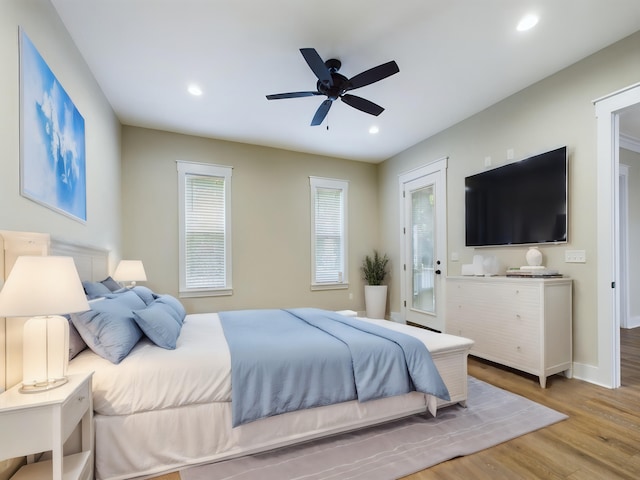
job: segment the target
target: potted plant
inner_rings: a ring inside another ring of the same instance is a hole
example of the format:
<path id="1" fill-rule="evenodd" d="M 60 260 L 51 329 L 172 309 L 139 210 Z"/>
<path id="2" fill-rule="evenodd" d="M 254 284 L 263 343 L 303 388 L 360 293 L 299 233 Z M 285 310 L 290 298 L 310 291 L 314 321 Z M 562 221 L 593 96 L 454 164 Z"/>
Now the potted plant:
<path id="1" fill-rule="evenodd" d="M 389 260 L 386 254 L 381 256 L 375 249 L 373 257 L 366 255 L 364 259 L 362 267 L 364 278 L 367 284 L 365 287 L 365 299 L 366 317 L 371 318 L 384 319 L 386 311 L 387 285 L 382 284 L 387 273 L 386 268 Z"/>

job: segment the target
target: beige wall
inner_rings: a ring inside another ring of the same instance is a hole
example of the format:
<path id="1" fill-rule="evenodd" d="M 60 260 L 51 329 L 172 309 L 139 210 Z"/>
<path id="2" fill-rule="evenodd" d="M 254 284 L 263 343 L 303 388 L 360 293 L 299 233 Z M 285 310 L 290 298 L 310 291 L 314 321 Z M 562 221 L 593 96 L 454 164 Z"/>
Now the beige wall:
<path id="1" fill-rule="evenodd" d="M 459 275 L 462 263 L 470 263 L 474 254 L 490 253 L 496 255 L 504 266 L 519 266 L 524 264 L 525 247 L 473 249 L 464 247 L 464 177 L 483 170 L 485 157 L 490 156 L 495 166 L 505 163 L 507 149 L 513 149 L 517 159 L 562 145 L 568 145 L 570 159 L 569 244 L 541 246 L 545 264 L 574 279 L 574 362 L 597 366 L 596 217 L 596 125 L 593 100 L 614 91 L 640 81 L 640 32 L 630 37 L 506 99 L 470 118 L 420 143 L 380 165 L 379 180 L 380 184 L 381 248 L 390 255 L 394 268 L 393 277 L 399 278 L 399 227 L 397 215 L 398 174 L 445 156 L 449 157 L 447 180 L 448 224 L 448 253 L 459 253 L 460 262 L 446 261 L 447 275 Z M 568 249 L 586 249 L 587 264 L 564 264 L 564 252 Z M 399 282 L 392 282 L 390 295 L 391 311 L 399 311 L 401 299 Z"/>
<path id="2" fill-rule="evenodd" d="M 123 127 L 123 225 L 124 257 L 143 259 L 149 281 L 145 284 L 157 291 L 178 294 L 178 217 L 176 160 L 181 160 L 232 166 L 232 234 L 233 296 L 181 300 L 189 312 L 219 311 L 226 309 L 276 307 L 313 306 L 326 308 L 364 310 L 360 265 L 364 255 L 371 252 L 378 244 L 377 187 L 377 165 L 235 143 L 132 127 Z M 309 175 L 349 180 L 349 290 L 310 291 L 310 206 Z"/>
<path id="3" fill-rule="evenodd" d="M 118 258 L 120 246 L 120 125 L 99 87 L 56 13 L 48 0 L 0 0 L 0 189 L 0 229 L 45 232 L 54 236 L 86 244 L 108 248 Z M 83 224 L 53 211 L 21 196 L 19 184 L 19 64 L 18 26 L 23 28 L 75 104 L 85 121 L 86 137 L 87 205 L 87 223 Z"/>
<path id="4" fill-rule="evenodd" d="M 637 247 L 640 243 L 640 154 L 626 149 L 620 149 L 620 163 L 629 166 L 628 185 L 628 234 L 629 256 L 628 260 L 629 290 L 629 316 L 633 325 L 640 325 L 640 295 L 637 294 L 640 290 L 640 252 Z"/>
<path id="5" fill-rule="evenodd" d="M 0 0 L 0 230 L 11 230 L 45 232 L 57 237 L 111 249 L 115 259 L 120 253 L 120 125 L 96 82 L 48 0 Z M 87 221 L 84 225 L 20 196 L 19 178 L 19 53 L 18 28 L 23 28 L 73 101 L 85 120 L 86 137 L 87 205 Z M 20 466 L 21 458 L 0 461 L 0 479 L 6 479 Z M 4 332 L 0 330 L 0 357 L 4 358 Z M 3 318 L 0 327 L 5 328 Z"/>

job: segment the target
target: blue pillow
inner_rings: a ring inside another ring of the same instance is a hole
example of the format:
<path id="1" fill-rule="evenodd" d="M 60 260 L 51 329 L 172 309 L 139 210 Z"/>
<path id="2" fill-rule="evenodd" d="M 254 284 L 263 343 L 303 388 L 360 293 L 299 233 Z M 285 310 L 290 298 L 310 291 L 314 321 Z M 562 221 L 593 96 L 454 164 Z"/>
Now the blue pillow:
<path id="1" fill-rule="evenodd" d="M 92 309 L 85 312 L 71 314 L 71 320 L 86 344 L 97 354 L 115 364 L 120 363 L 137 343 L 142 336 L 142 332 L 134 320 L 133 311 L 124 304 L 116 299 L 106 299 L 92 304 Z"/>
<path id="2" fill-rule="evenodd" d="M 172 307 L 166 303 L 165 303 L 158 301 L 154 301 L 150 306 L 156 305 L 160 305 L 167 313 L 169 313 L 176 323 L 180 326 L 184 323 L 183 322 L 178 312 Z"/>
<path id="3" fill-rule="evenodd" d="M 99 282 L 83 281 L 82 284 L 84 288 L 86 295 L 88 299 L 92 299 L 96 298 L 103 297 L 113 292 L 107 287 L 103 284 Z"/>
<path id="4" fill-rule="evenodd" d="M 122 289 L 122 286 L 118 283 L 110 276 L 108 276 L 108 277 L 100 282 L 102 284 L 105 286 L 112 292 Z"/>
<path id="5" fill-rule="evenodd" d="M 81 352 L 87 348 L 87 345 L 82 338 L 71 320 L 70 315 L 63 315 L 69 322 L 69 360 L 71 360 Z"/>
<path id="6" fill-rule="evenodd" d="M 153 303 L 156 298 L 155 293 L 150 289 L 144 286 L 134 286 L 131 290 L 137 294 L 144 302 L 147 306 Z"/>
<path id="7" fill-rule="evenodd" d="M 165 304 L 158 303 L 154 303 L 143 310 L 134 310 L 134 315 L 135 321 L 148 338 L 157 346 L 167 349 L 175 349 L 177 339 L 180 333 L 181 325 L 175 319 L 172 314 L 171 307 Z"/>
<path id="8" fill-rule="evenodd" d="M 119 302 L 132 310 L 141 309 L 145 308 L 146 306 L 145 302 L 134 292 L 128 289 L 124 290 L 126 291 L 120 292 L 114 292 L 106 296 L 107 299 Z"/>
<path id="9" fill-rule="evenodd" d="M 178 315 L 177 319 L 181 325 L 186 315 L 186 311 L 183 306 L 179 300 L 172 296 L 167 294 L 157 296 L 156 302 L 166 304 L 172 308 Z"/>

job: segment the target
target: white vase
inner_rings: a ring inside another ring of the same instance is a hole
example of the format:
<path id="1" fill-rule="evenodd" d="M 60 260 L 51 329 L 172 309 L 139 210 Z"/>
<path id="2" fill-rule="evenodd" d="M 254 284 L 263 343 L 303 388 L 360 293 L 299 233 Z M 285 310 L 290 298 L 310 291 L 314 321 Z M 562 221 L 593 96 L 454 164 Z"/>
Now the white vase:
<path id="1" fill-rule="evenodd" d="M 530 247 L 526 254 L 526 261 L 529 266 L 542 266 L 542 254 L 537 247 Z"/>
<path id="2" fill-rule="evenodd" d="M 384 319 L 386 311 L 387 291 L 387 285 L 365 285 L 365 299 L 366 317 L 376 319 Z"/>

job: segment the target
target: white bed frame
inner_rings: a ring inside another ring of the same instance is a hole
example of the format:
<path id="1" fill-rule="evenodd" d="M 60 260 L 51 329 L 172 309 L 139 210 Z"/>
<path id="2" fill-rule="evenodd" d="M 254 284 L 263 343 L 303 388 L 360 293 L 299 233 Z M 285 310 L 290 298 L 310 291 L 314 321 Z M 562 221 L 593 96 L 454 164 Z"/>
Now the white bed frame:
<path id="1" fill-rule="evenodd" d="M 214 433 L 203 433 L 202 421 L 226 407 L 219 403 L 191 406 L 187 408 L 146 412 L 127 416 L 95 415 L 96 451 L 96 479 L 101 480 L 140 478 L 176 470 L 187 465 L 210 462 L 271 449 L 355 429 L 426 411 L 424 395 L 413 392 L 400 398 L 394 397 L 364 403 L 352 402 L 313 409 L 319 415 L 309 423 L 304 412 L 294 412 L 258 421 L 228 432 L 218 433 L 211 427 L 206 427 Z M 0 266 L 6 277 L 18 255 L 63 255 L 73 257 L 82 280 L 102 281 L 108 274 L 109 251 L 53 239 L 48 234 L 0 231 L 0 242 L 4 255 L 0 256 Z M 461 339 L 431 355 L 450 393 L 451 402 L 438 401 L 438 407 L 456 403 L 466 404 L 467 395 L 467 358 L 472 342 Z M 7 388 L 21 381 L 22 367 L 22 322 L 18 319 L 0 320 L 0 386 Z M 191 446 L 184 446 L 171 435 L 176 425 L 188 430 Z M 232 439 L 220 449 L 220 440 L 208 438 L 221 435 Z M 309 424 L 313 427 L 299 431 L 289 425 L 296 423 Z M 176 456 L 174 451 L 184 449 L 186 454 Z M 139 441 L 141 432 L 145 434 L 145 440 Z M 198 455 L 192 455 L 190 448 L 198 451 Z M 184 410 L 185 415 L 179 416 L 178 410 Z M 211 445 L 211 450 L 206 451 L 207 445 Z M 101 445 L 109 446 L 101 451 Z"/>

